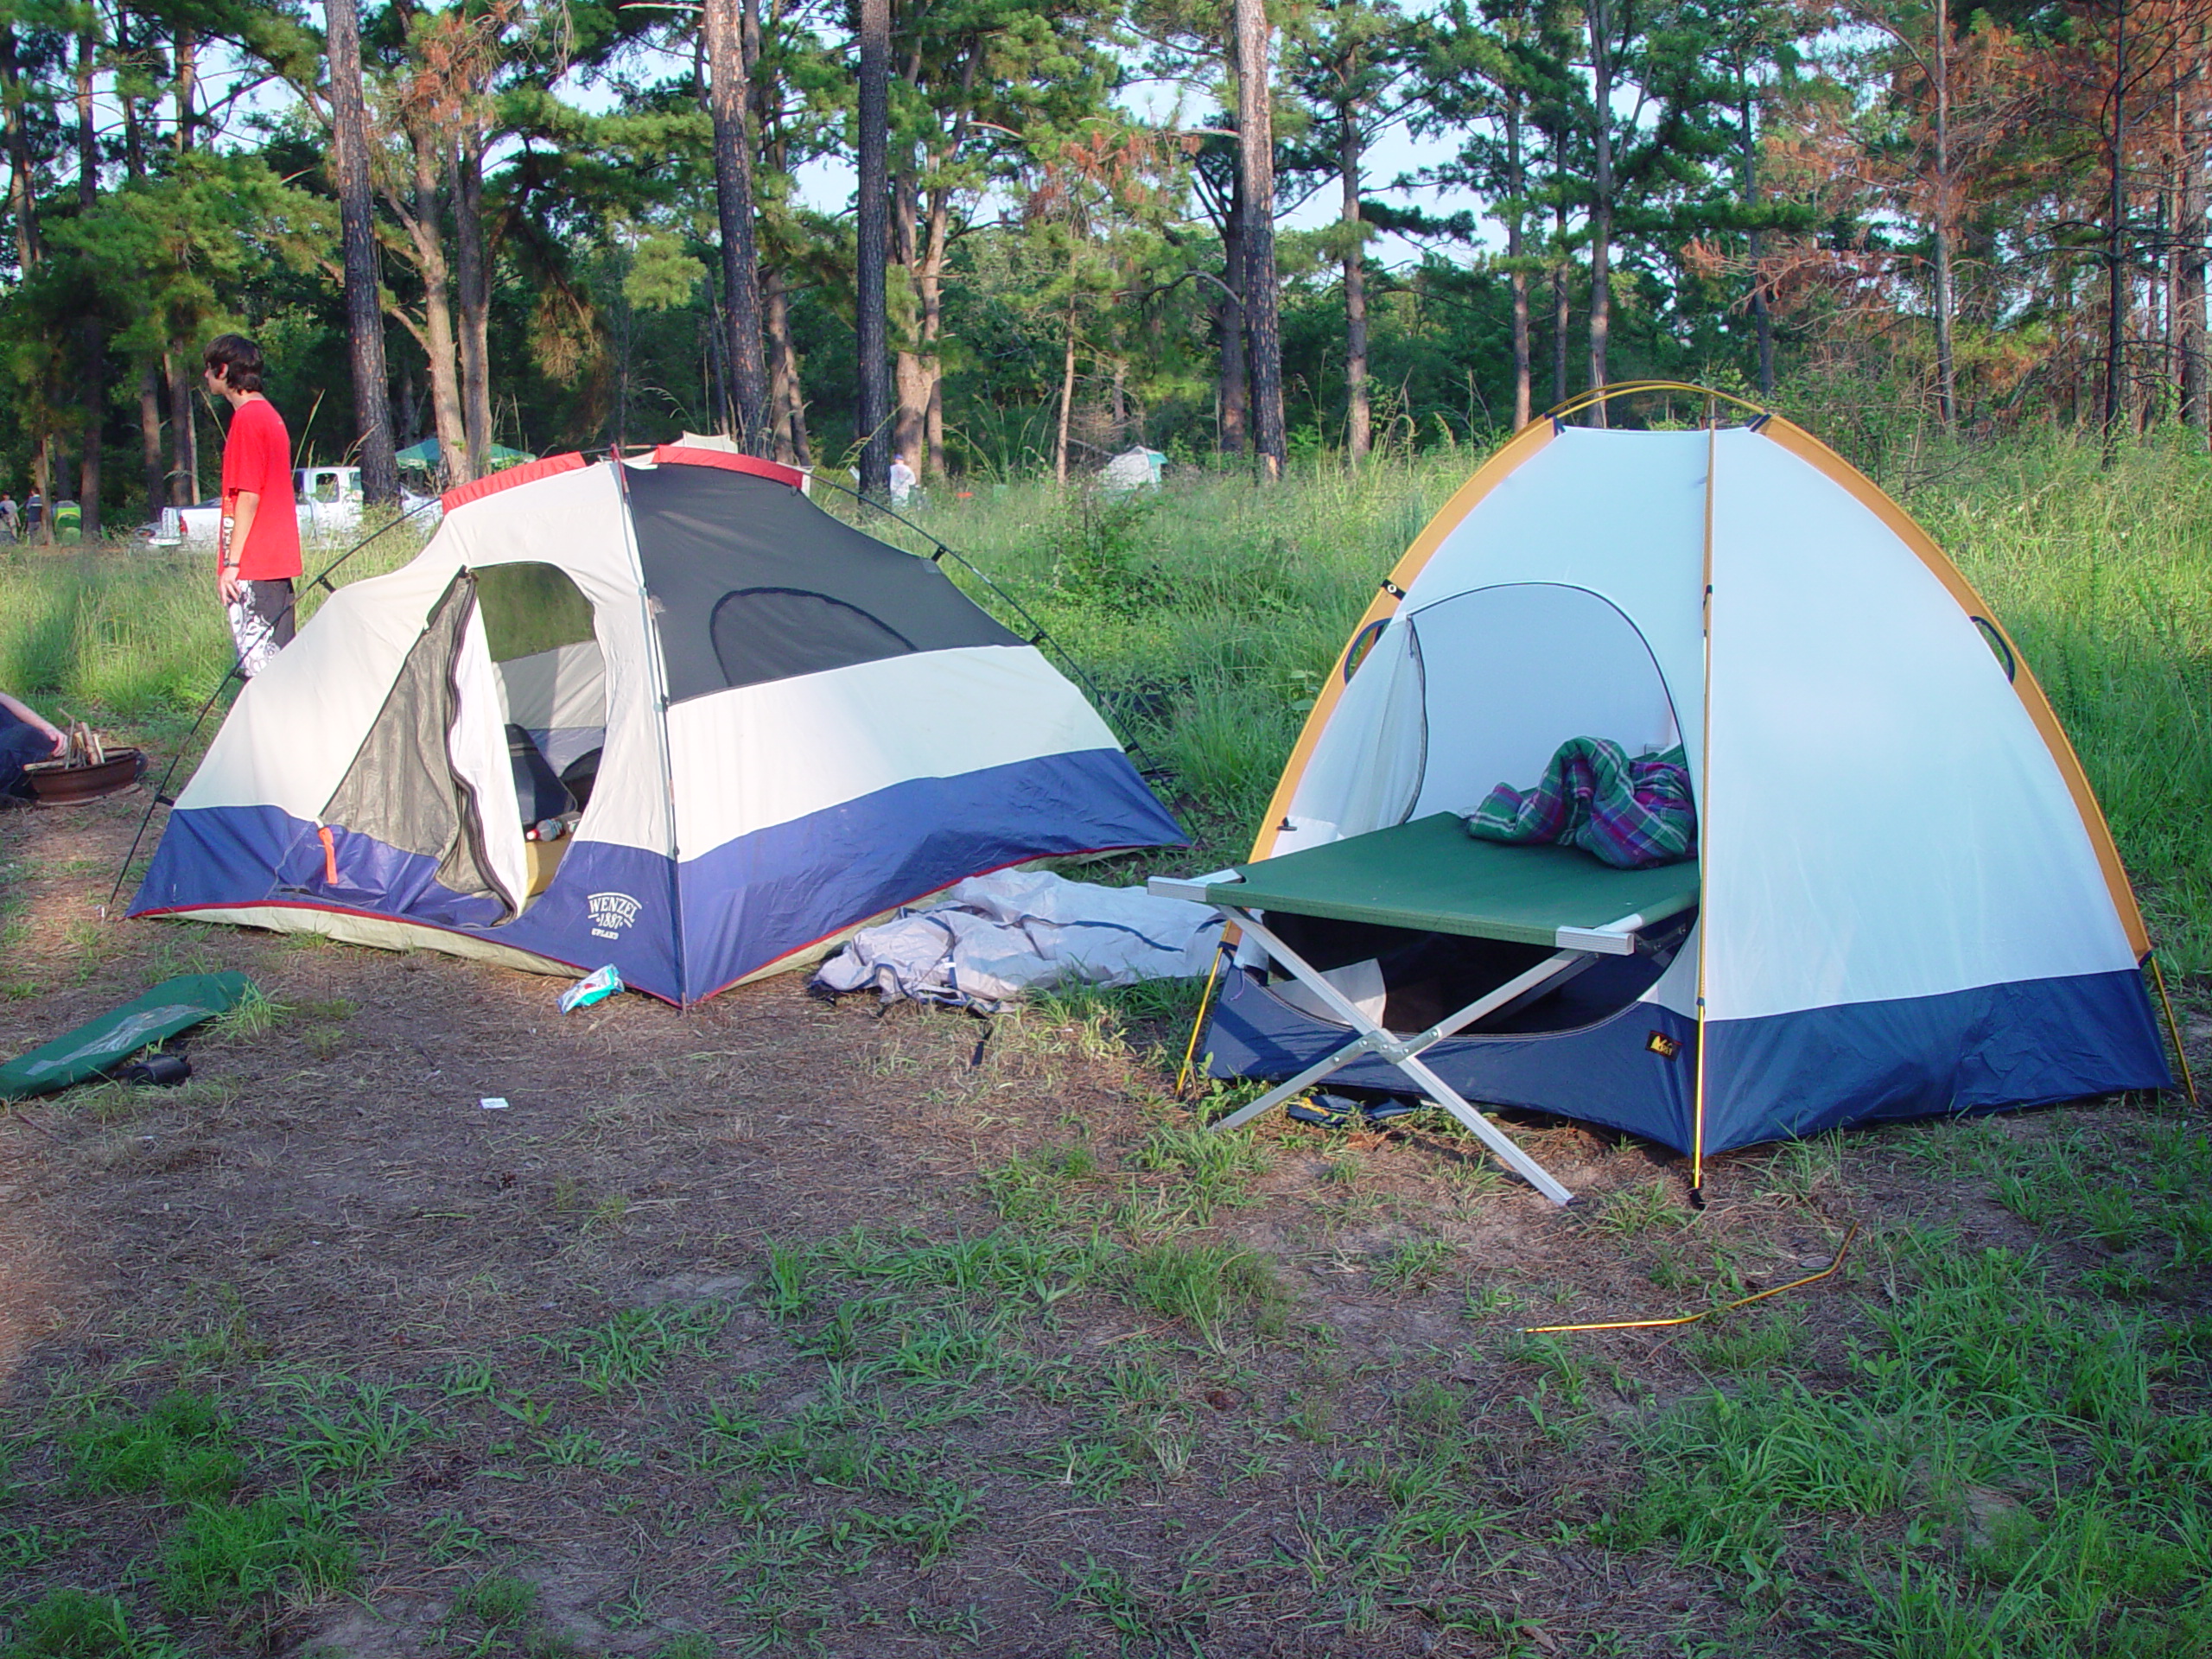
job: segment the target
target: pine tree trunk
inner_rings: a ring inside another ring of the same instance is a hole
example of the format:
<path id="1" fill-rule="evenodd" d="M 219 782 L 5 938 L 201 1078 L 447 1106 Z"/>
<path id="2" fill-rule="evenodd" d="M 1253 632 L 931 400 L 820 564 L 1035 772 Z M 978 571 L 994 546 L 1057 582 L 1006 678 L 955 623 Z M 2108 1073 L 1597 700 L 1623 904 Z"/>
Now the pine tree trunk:
<path id="1" fill-rule="evenodd" d="M 722 297 L 730 390 L 739 447 L 747 454 L 766 456 L 773 448 L 763 343 L 762 302 L 754 226 L 753 146 L 745 119 L 750 91 L 742 18 L 736 0 L 706 0 L 704 15 L 721 255 Z"/>
<path id="2" fill-rule="evenodd" d="M 36 436 L 33 456 L 33 486 L 41 503 L 40 520 L 34 540 L 36 544 L 50 546 L 54 543 L 54 495 L 53 485 L 58 468 L 53 453 L 53 438 L 49 430 L 41 430 Z"/>
<path id="3" fill-rule="evenodd" d="M 892 438 L 892 454 L 916 462 L 923 438 L 928 398 L 928 381 L 918 347 L 921 252 L 919 236 L 919 204 L 911 172 L 903 171 L 892 181 L 891 258 L 904 277 L 900 296 L 899 343 L 893 353 L 894 411 Z"/>
<path id="4" fill-rule="evenodd" d="M 1065 486 L 1067 479 L 1069 442 L 1077 362 L 1076 308 L 1071 299 L 1065 316 L 1065 337 L 1063 378 L 1060 393 L 1054 456 L 1055 483 Z"/>
<path id="5" fill-rule="evenodd" d="M 1592 100 L 1595 162 L 1590 219 L 1591 255 L 1591 299 L 1589 346 L 1589 370 L 1592 391 L 1607 385 L 1610 316 L 1610 250 L 1614 188 L 1611 136 L 1612 67 L 1608 0 L 1590 0 L 1586 11 L 1592 73 Z M 1601 401 L 1592 407 L 1592 424 L 1601 429 L 1608 424 L 1606 405 Z"/>
<path id="6" fill-rule="evenodd" d="M 944 445 L 943 380 L 941 360 L 933 357 L 931 361 L 932 377 L 925 426 L 926 453 L 931 465 L 940 474 L 949 474 Z"/>
<path id="7" fill-rule="evenodd" d="M 889 0 L 858 0 L 859 26 L 858 153 L 856 281 L 857 436 L 861 442 L 861 482 L 863 493 L 879 500 L 887 495 L 891 453 L 889 366 L 887 352 L 887 317 L 888 85 L 890 42 Z"/>
<path id="8" fill-rule="evenodd" d="M 804 421 L 801 365 L 791 333 L 788 292 L 781 269 L 772 263 L 763 272 L 766 340 L 772 378 L 770 414 L 775 438 L 775 458 L 789 465 L 804 467 L 812 464 Z"/>
<path id="9" fill-rule="evenodd" d="M 2103 424 L 2107 461 L 2112 459 L 2125 415 L 2124 351 L 2129 276 L 2126 257 L 2126 184 L 2125 164 L 2127 49 L 2126 0 L 2120 0 L 2116 13 L 2115 54 L 2110 88 L 2112 128 L 2108 157 L 2108 218 L 2107 253 L 2107 293 Z"/>
<path id="10" fill-rule="evenodd" d="M 1771 397 L 1774 391 L 1774 341 L 1771 313 L 1762 263 L 1764 239 L 1755 219 L 1746 239 L 1751 276 L 1749 309 L 1754 323 L 1757 384 L 1763 397 Z M 1744 200 L 1748 211 L 1757 216 L 1760 202 L 1756 106 L 1751 98 L 1749 79 L 1739 69 L 1739 110 Z"/>
<path id="11" fill-rule="evenodd" d="M 1287 450 L 1279 315 L 1278 274 L 1274 237 L 1274 188 L 1269 48 L 1271 31 L 1262 0 L 1235 0 L 1240 165 L 1246 210 L 1244 304 L 1255 431 L 1255 454 L 1262 479 L 1279 479 Z"/>
<path id="12" fill-rule="evenodd" d="M 18 271 L 29 272 L 41 262 L 43 251 L 37 208 L 34 165 L 24 116 L 24 94 L 17 44 L 12 26 L 0 22 L 0 118 L 4 118 L 10 173 L 10 204 L 16 231 Z"/>
<path id="13" fill-rule="evenodd" d="M 163 454 L 160 385 L 154 361 L 149 357 L 141 361 L 138 395 L 138 409 L 146 512 L 149 521 L 157 521 L 167 494 Z"/>
<path id="14" fill-rule="evenodd" d="M 463 130 L 455 149 L 452 193 L 455 232 L 456 268 L 454 274 L 458 316 L 462 419 L 471 477 L 482 477 L 490 471 L 491 421 L 488 354 L 489 272 L 485 245 L 482 201 L 482 134 L 472 118 L 463 117 Z"/>
<path id="15" fill-rule="evenodd" d="M 134 181 L 144 178 L 146 168 L 142 99 L 118 87 L 117 97 L 124 124 L 126 175 Z M 129 10 L 119 3 L 117 8 L 117 43 L 135 60 L 143 59 L 154 38 L 150 24 L 143 40 L 132 42 L 128 35 Z"/>
<path id="16" fill-rule="evenodd" d="M 1243 296 L 1246 289 L 1243 226 L 1243 194 L 1240 175 L 1230 193 L 1227 221 L 1223 232 L 1224 291 L 1217 296 L 1212 307 L 1219 340 L 1219 447 L 1223 453 L 1243 455 L 1249 444 L 1249 390 Z"/>
<path id="17" fill-rule="evenodd" d="M 1553 305 L 1553 407 L 1556 407 L 1567 400 L 1570 351 L 1571 299 L 1566 246 L 1566 210 L 1563 203 L 1555 208 L 1555 232 L 1558 251 L 1551 277 Z"/>
<path id="18" fill-rule="evenodd" d="M 1528 272 L 1521 266 L 1524 253 L 1523 207 L 1525 181 L 1522 156 L 1522 94 L 1517 87 L 1509 92 L 1507 120 L 1508 189 L 1512 199 L 1507 219 L 1508 249 L 1512 299 L 1512 350 L 1514 380 L 1514 429 L 1516 432 L 1532 419 L 1530 309 Z"/>
<path id="19" fill-rule="evenodd" d="M 414 162 L 412 209 L 406 222 L 424 293 L 422 344 L 430 372 L 433 415 L 440 453 L 440 470 L 448 486 L 469 482 L 475 475 L 470 467 L 457 369 L 451 306 L 449 273 L 442 236 L 442 218 L 438 166 L 432 137 L 427 129 L 418 127 L 410 136 Z"/>
<path id="20" fill-rule="evenodd" d="M 175 151 L 181 156 L 190 152 L 194 147 L 194 130 L 196 122 L 194 107 L 197 36 L 190 29 L 178 29 L 175 36 L 175 86 L 176 110 L 174 137 Z"/>
<path id="21" fill-rule="evenodd" d="M 101 539 L 101 480 L 108 374 L 105 327 L 98 314 L 87 317 L 82 326 L 84 359 L 81 367 L 84 430 L 80 455 L 79 498 L 82 540 L 89 545 Z M 97 42 L 92 29 L 85 28 L 79 33 L 76 85 L 79 156 L 79 198 L 80 212 L 90 213 L 98 202 L 99 162 L 93 107 L 93 88 Z"/>
<path id="22" fill-rule="evenodd" d="M 1339 164 L 1343 191 L 1342 214 L 1350 239 L 1343 266 L 1347 327 L 1346 357 L 1348 409 L 1346 450 L 1355 466 L 1367 457 L 1372 442 L 1369 391 L 1369 348 L 1367 305 L 1363 284 L 1363 257 L 1359 207 L 1361 144 L 1354 112 L 1348 107 L 1340 111 Z"/>
<path id="23" fill-rule="evenodd" d="M 348 346 L 363 499 L 371 506 L 396 505 L 400 497 L 379 291 L 380 274 L 371 194 L 369 138 L 355 0 L 324 0 L 328 45 L 335 181 L 340 198 Z"/>
<path id="24" fill-rule="evenodd" d="M 785 464 L 794 464 L 791 440 L 786 419 L 791 373 L 791 351 L 782 272 L 773 262 L 764 266 L 760 274 L 763 305 L 765 359 L 768 381 L 768 411 L 772 442 L 771 457 Z"/>
<path id="25" fill-rule="evenodd" d="M 941 474 L 946 470 L 943 445 L 943 365 L 939 347 L 943 332 L 944 271 L 949 251 L 950 193 L 944 188 L 931 191 L 920 265 L 917 278 L 921 343 L 920 365 L 926 391 L 917 469 L 925 478 Z"/>
<path id="26" fill-rule="evenodd" d="M 176 341 L 163 359 L 168 384 L 175 468 L 169 483 L 172 503 L 179 506 L 195 505 L 202 499 L 194 382 L 199 359 L 191 341 Z"/>
<path id="27" fill-rule="evenodd" d="M 2177 149 L 2180 172 L 2178 235 L 2179 259 L 2176 293 L 2182 418 L 2201 432 L 2212 425 L 2212 408 L 2209 408 L 2206 348 L 2207 199 L 2202 111 L 2196 105 L 2201 70 L 2190 75 Z"/>
<path id="28" fill-rule="evenodd" d="M 1934 218 L 1935 286 L 1939 411 L 1946 433 L 1956 432 L 1958 416 L 1953 313 L 1952 225 L 1955 215 L 1953 196 L 1956 183 L 1951 176 L 1948 73 L 1950 56 L 1948 0 L 1936 0 L 1935 18 L 1936 100 L 1936 208 Z"/>

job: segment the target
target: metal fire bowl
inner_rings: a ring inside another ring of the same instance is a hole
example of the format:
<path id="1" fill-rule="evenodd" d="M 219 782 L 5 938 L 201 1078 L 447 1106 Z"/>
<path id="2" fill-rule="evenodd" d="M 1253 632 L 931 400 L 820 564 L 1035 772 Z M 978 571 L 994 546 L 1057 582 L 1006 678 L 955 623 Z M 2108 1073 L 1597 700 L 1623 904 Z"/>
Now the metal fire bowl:
<path id="1" fill-rule="evenodd" d="M 35 801 L 41 805 L 54 806 L 82 804 L 118 793 L 137 783 L 147 769 L 147 758 L 137 747 L 111 751 L 107 759 L 99 765 L 74 768 L 27 768 L 26 779 Z"/>

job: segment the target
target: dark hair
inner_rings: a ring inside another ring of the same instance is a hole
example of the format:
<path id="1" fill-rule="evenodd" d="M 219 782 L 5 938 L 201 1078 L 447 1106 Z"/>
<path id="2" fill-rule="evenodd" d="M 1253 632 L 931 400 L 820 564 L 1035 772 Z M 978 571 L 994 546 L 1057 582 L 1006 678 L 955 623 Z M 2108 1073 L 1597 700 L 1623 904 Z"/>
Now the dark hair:
<path id="1" fill-rule="evenodd" d="M 229 387 L 242 392 L 263 391 L 264 362 L 260 348 L 251 340 L 236 334 L 226 334 L 213 340 L 205 349 L 204 359 L 208 370 L 222 369 L 224 379 Z"/>

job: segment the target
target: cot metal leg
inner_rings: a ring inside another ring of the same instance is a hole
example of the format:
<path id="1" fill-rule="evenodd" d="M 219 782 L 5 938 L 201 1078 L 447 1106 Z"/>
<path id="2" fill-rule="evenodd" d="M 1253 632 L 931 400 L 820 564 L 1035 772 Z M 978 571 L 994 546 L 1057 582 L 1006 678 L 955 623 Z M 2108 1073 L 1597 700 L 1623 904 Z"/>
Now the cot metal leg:
<path id="1" fill-rule="evenodd" d="M 1581 971 L 1595 959 L 1590 952 L 1561 950 L 1426 1031 L 1402 1039 L 1382 1027 L 1249 912 L 1218 905 L 1224 915 L 1260 943 L 1270 955 L 1359 1034 L 1352 1041 L 1213 1127 L 1223 1130 L 1237 1128 L 1311 1087 L 1315 1083 L 1370 1052 L 1389 1062 L 1484 1142 L 1501 1161 L 1558 1205 L 1570 1203 L 1573 1195 L 1416 1058 L 1436 1043 L 1548 982 Z"/>

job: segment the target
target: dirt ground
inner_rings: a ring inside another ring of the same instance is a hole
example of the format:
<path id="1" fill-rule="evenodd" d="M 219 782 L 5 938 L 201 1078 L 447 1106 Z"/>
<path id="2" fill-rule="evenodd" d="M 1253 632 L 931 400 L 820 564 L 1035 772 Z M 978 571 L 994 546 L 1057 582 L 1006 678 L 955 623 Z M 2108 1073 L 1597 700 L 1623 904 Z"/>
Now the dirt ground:
<path id="1" fill-rule="evenodd" d="M 1523 1325 L 1667 1315 L 1817 1273 L 1859 1226 L 1841 1270 L 1758 1309 L 1785 1309 L 1796 1371 L 1835 1381 L 1896 1229 L 1948 1225 L 1968 1244 L 2033 1244 L 2033 1230 L 1897 1131 L 1719 1160 L 1696 1217 L 1673 1155 L 1558 1123 L 1515 1131 L 1582 1199 L 1561 1212 L 1424 1117 L 1402 1134 L 1269 1125 L 1233 1168 L 1184 1145 L 1160 1049 L 1181 1033 L 1074 1010 L 984 1024 L 945 1012 L 813 1001 L 791 975 L 678 1012 L 634 995 L 563 1018 L 556 982 L 426 953 L 396 955 L 232 930 L 99 917 L 143 795 L 80 810 L 0 816 L 6 917 L 0 1051 L 16 1053 L 179 971 L 243 969 L 275 1007 L 188 1040 L 194 1079 L 178 1090 L 81 1089 L 0 1118 L 0 1618 L 64 1587 L 122 1599 L 138 1652 L 663 1654 L 1643 1654 L 1823 1651 L 1792 1612 L 1755 1609 L 1669 1547 L 1608 1548 L 1595 1524 L 1635 1492 L 1634 1422 L 1726 1371 L 1712 1326 L 1531 1339 Z M 243 1472 L 214 1498 L 90 1479 L 86 1424 L 130 1423 L 175 1389 L 214 1402 Z M 321 1569 L 280 1538 L 259 1572 L 221 1567 L 193 1592 L 183 1555 L 209 1502 L 234 1512 L 275 1496 L 293 1534 L 338 1540 Z M 2001 1120 L 2003 1135 L 2071 1132 L 2145 1109 L 2113 1103 Z"/>

